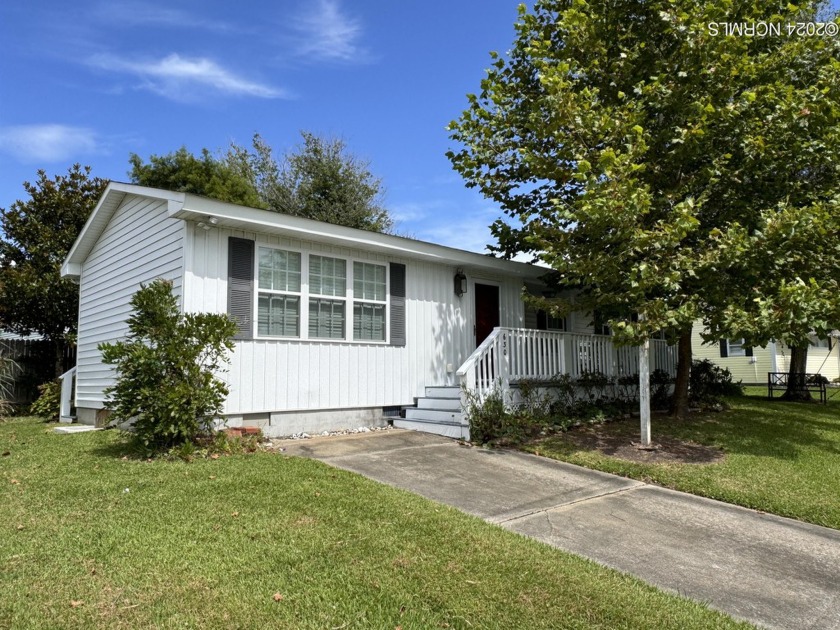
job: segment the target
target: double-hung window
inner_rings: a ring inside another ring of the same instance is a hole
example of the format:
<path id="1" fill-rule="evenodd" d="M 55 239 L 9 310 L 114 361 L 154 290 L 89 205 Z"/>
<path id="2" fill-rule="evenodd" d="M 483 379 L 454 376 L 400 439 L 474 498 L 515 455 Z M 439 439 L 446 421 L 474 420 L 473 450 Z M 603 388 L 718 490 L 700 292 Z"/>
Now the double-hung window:
<path id="1" fill-rule="evenodd" d="M 300 337 L 301 284 L 301 253 L 260 247 L 258 262 L 258 335 L 269 337 Z"/>
<path id="2" fill-rule="evenodd" d="M 389 311 L 388 282 L 388 267 L 385 265 L 259 246 L 257 252 L 257 336 L 263 338 L 288 338 L 368 342 L 386 342 Z"/>
<path id="3" fill-rule="evenodd" d="M 344 339 L 346 326 L 347 265 L 346 260 L 316 255 L 309 255 L 309 338 Z"/>
<path id="4" fill-rule="evenodd" d="M 387 282 L 385 266 L 371 263 L 353 262 L 353 339 L 360 341 L 386 341 Z"/>
<path id="5" fill-rule="evenodd" d="M 728 339 L 728 356 L 731 357 L 747 356 L 746 348 L 745 348 L 743 339 Z"/>
<path id="6" fill-rule="evenodd" d="M 566 331 L 566 318 L 553 315 L 549 313 L 546 313 L 546 329 L 550 331 Z"/>

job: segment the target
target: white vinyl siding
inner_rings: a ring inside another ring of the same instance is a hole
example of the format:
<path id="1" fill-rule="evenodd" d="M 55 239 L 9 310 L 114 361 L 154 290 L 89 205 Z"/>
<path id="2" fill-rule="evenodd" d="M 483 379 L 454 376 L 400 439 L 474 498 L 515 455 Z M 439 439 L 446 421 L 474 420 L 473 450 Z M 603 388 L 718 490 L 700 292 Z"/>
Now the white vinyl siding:
<path id="1" fill-rule="evenodd" d="M 167 217 L 167 205 L 165 201 L 128 196 L 114 214 L 83 264 L 80 279 L 76 406 L 87 408 L 102 408 L 104 401 L 103 389 L 114 384 L 114 370 L 102 362 L 98 344 L 123 339 L 128 331 L 126 322 L 131 313 L 130 300 L 141 285 L 160 277 L 173 281 L 173 293 L 182 297 L 184 222 Z"/>
<path id="2" fill-rule="evenodd" d="M 692 334 L 692 349 L 693 359 L 698 360 L 707 359 L 718 366 L 729 369 L 735 382 L 740 381 L 749 384 L 755 383 L 767 385 L 767 372 L 772 371 L 772 358 L 769 348 L 754 347 L 752 357 L 746 356 L 745 352 L 740 356 L 721 357 L 720 340 L 705 343 L 702 337 L 703 327 L 701 321 L 696 321 L 693 327 Z M 779 371 L 781 371 L 781 364 L 778 364 Z"/>
<path id="3" fill-rule="evenodd" d="M 425 385 L 457 385 L 455 371 L 475 349 L 472 318 L 474 294 L 469 292 L 459 299 L 454 293 L 452 279 L 455 270 L 449 265 L 414 261 L 319 243 L 238 230 L 216 229 L 208 231 L 193 228 L 191 254 L 187 269 L 186 309 L 190 311 L 226 312 L 227 238 L 231 236 L 253 239 L 258 247 L 268 247 L 301 252 L 304 279 L 308 279 L 307 258 L 311 255 L 346 259 L 348 275 L 352 277 L 353 261 L 386 267 L 390 261 L 406 264 L 406 345 L 401 347 L 379 342 L 355 341 L 352 336 L 342 340 L 290 339 L 258 339 L 237 341 L 229 371 L 223 375 L 231 389 L 225 404 L 225 413 L 230 415 L 276 411 L 296 411 L 375 407 L 412 404 L 415 397 L 423 395 Z M 520 295 L 522 279 L 471 275 L 478 282 L 495 280 L 500 283 L 501 326 L 523 326 L 524 310 Z M 347 294 L 355 291 L 353 279 L 348 277 Z M 304 306 L 308 306 L 309 296 L 305 294 Z"/>

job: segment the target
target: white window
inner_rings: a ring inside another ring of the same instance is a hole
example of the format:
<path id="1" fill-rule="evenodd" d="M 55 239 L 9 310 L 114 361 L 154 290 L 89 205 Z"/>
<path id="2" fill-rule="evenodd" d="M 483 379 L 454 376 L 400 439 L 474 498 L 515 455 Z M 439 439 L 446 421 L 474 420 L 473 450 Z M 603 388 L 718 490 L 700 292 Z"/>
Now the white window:
<path id="1" fill-rule="evenodd" d="M 565 317 L 558 317 L 546 312 L 546 329 L 550 331 L 566 331 L 566 321 Z"/>
<path id="2" fill-rule="evenodd" d="M 257 295 L 257 312 L 258 316 L 257 337 L 295 337 L 301 339 L 372 342 L 387 342 L 387 324 L 389 313 L 387 266 L 383 265 L 313 254 L 308 255 L 269 247 L 259 247 L 257 259 L 258 290 Z"/>
<path id="3" fill-rule="evenodd" d="M 316 255 L 309 255 L 309 337 L 324 339 L 345 339 L 346 322 L 347 266 L 346 260 Z"/>
<path id="4" fill-rule="evenodd" d="M 361 341 L 385 341 L 386 337 L 387 285 L 386 266 L 369 263 L 354 262 L 353 267 L 353 339 Z"/>
<path id="5" fill-rule="evenodd" d="M 817 348 L 829 349 L 833 348 L 830 339 L 828 338 L 821 339 L 815 336 L 811 336 L 809 340 L 811 345 Z"/>
<path id="6" fill-rule="evenodd" d="M 301 277 L 301 253 L 259 247 L 258 263 L 258 336 L 298 337 L 300 333 Z"/>
<path id="7" fill-rule="evenodd" d="M 728 356 L 731 357 L 747 356 L 746 348 L 744 346 L 744 339 L 728 339 Z"/>

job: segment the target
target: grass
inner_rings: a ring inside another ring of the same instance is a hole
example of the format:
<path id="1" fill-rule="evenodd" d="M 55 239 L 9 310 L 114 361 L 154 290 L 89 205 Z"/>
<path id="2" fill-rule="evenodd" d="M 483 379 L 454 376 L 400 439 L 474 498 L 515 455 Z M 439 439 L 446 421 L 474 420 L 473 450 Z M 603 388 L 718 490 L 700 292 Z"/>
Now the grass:
<path id="1" fill-rule="evenodd" d="M 30 417 L 0 423 L 0 628 L 443 628 L 713 628 L 750 627 L 691 601 L 664 593 L 635 579 L 530 540 L 419 497 L 316 462 L 267 453 L 196 460 L 190 463 L 126 458 L 126 447 L 115 431 L 56 436 L 51 426 Z"/>
<path id="2" fill-rule="evenodd" d="M 655 464 L 631 462 L 577 447 L 561 434 L 524 448 L 545 456 L 707 497 L 825 526 L 840 529 L 840 502 L 835 491 L 840 472 L 840 395 L 830 399 L 828 405 L 792 403 L 766 400 L 766 389 L 756 387 L 747 389 L 747 396 L 730 399 L 731 411 L 706 414 L 686 421 L 654 416 L 652 423 L 653 442 L 662 435 L 724 449 L 725 459 L 711 464 Z M 603 430 L 622 432 L 638 441 L 638 420 L 605 426 Z"/>

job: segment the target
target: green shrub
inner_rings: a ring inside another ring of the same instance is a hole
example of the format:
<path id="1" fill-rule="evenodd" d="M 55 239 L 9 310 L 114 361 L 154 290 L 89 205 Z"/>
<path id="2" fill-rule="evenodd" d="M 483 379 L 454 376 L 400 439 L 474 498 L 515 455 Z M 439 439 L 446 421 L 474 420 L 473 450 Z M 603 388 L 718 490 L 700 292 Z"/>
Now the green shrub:
<path id="1" fill-rule="evenodd" d="M 515 418 L 508 410 L 504 401 L 502 392 L 499 387 L 495 387 L 482 399 L 472 392 L 467 392 L 465 413 L 470 425 L 470 441 L 478 443 L 486 443 L 507 436 L 510 432 Z"/>
<path id="2" fill-rule="evenodd" d="M 585 371 L 577 379 L 568 374 L 559 374 L 546 384 L 523 380 L 518 383 L 521 402 L 515 406 L 506 403 L 498 386 L 480 400 L 473 394 L 467 391 L 465 413 L 470 423 L 471 439 L 475 442 L 517 442 L 536 435 L 543 431 L 563 431 L 576 424 L 602 422 L 638 409 L 638 374 L 610 377 L 599 371 Z M 664 370 L 655 370 L 650 377 L 652 408 L 666 407 L 670 397 L 670 387 L 674 379 Z"/>
<path id="3" fill-rule="evenodd" d="M 667 409 L 670 405 L 671 398 L 670 385 L 675 381 L 668 372 L 661 369 L 655 369 L 650 375 L 651 400 L 650 404 L 653 409 Z"/>
<path id="4" fill-rule="evenodd" d="M 61 381 L 57 379 L 38 386 L 39 396 L 32 404 L 30 408 L 30 414 L 37 416 L 42 417 L 48 420 L 58 420 L 60 411 Z"/>
<path id="5" fill-rule="evenodd" d="M 128 319 L 129 333 L 126 341 L 100 344 L 99 348 L 106 363 L 115 365 L 118 373 L 116 384 L 105 391 L 114 422 L 133 421 L 134 434 L 139 444 L 147 453 L 158 452 L 193 441 L 203 432 L 209 430 L 213 417 L 220 412 L 228 391 L 227 385 L 216 376 L 227 360 L 227 353 L 233 349 L 234 322 L 227 316 L 219 314 L 180 314 L 170 281 L 157 279 L 139 290 L 132 298 L 133 315 Z"/>
<path id="6" fill-rule="evenodd" d="M 692 403 L 702 405 L 718 403 L 723 396 L 738 396 L 743 394 L 743 387 L 740 382 L 735 383 L 728 368 L 721 368 L 708 359 L 692 361 L 689 384 L 689 396 Z"/>

